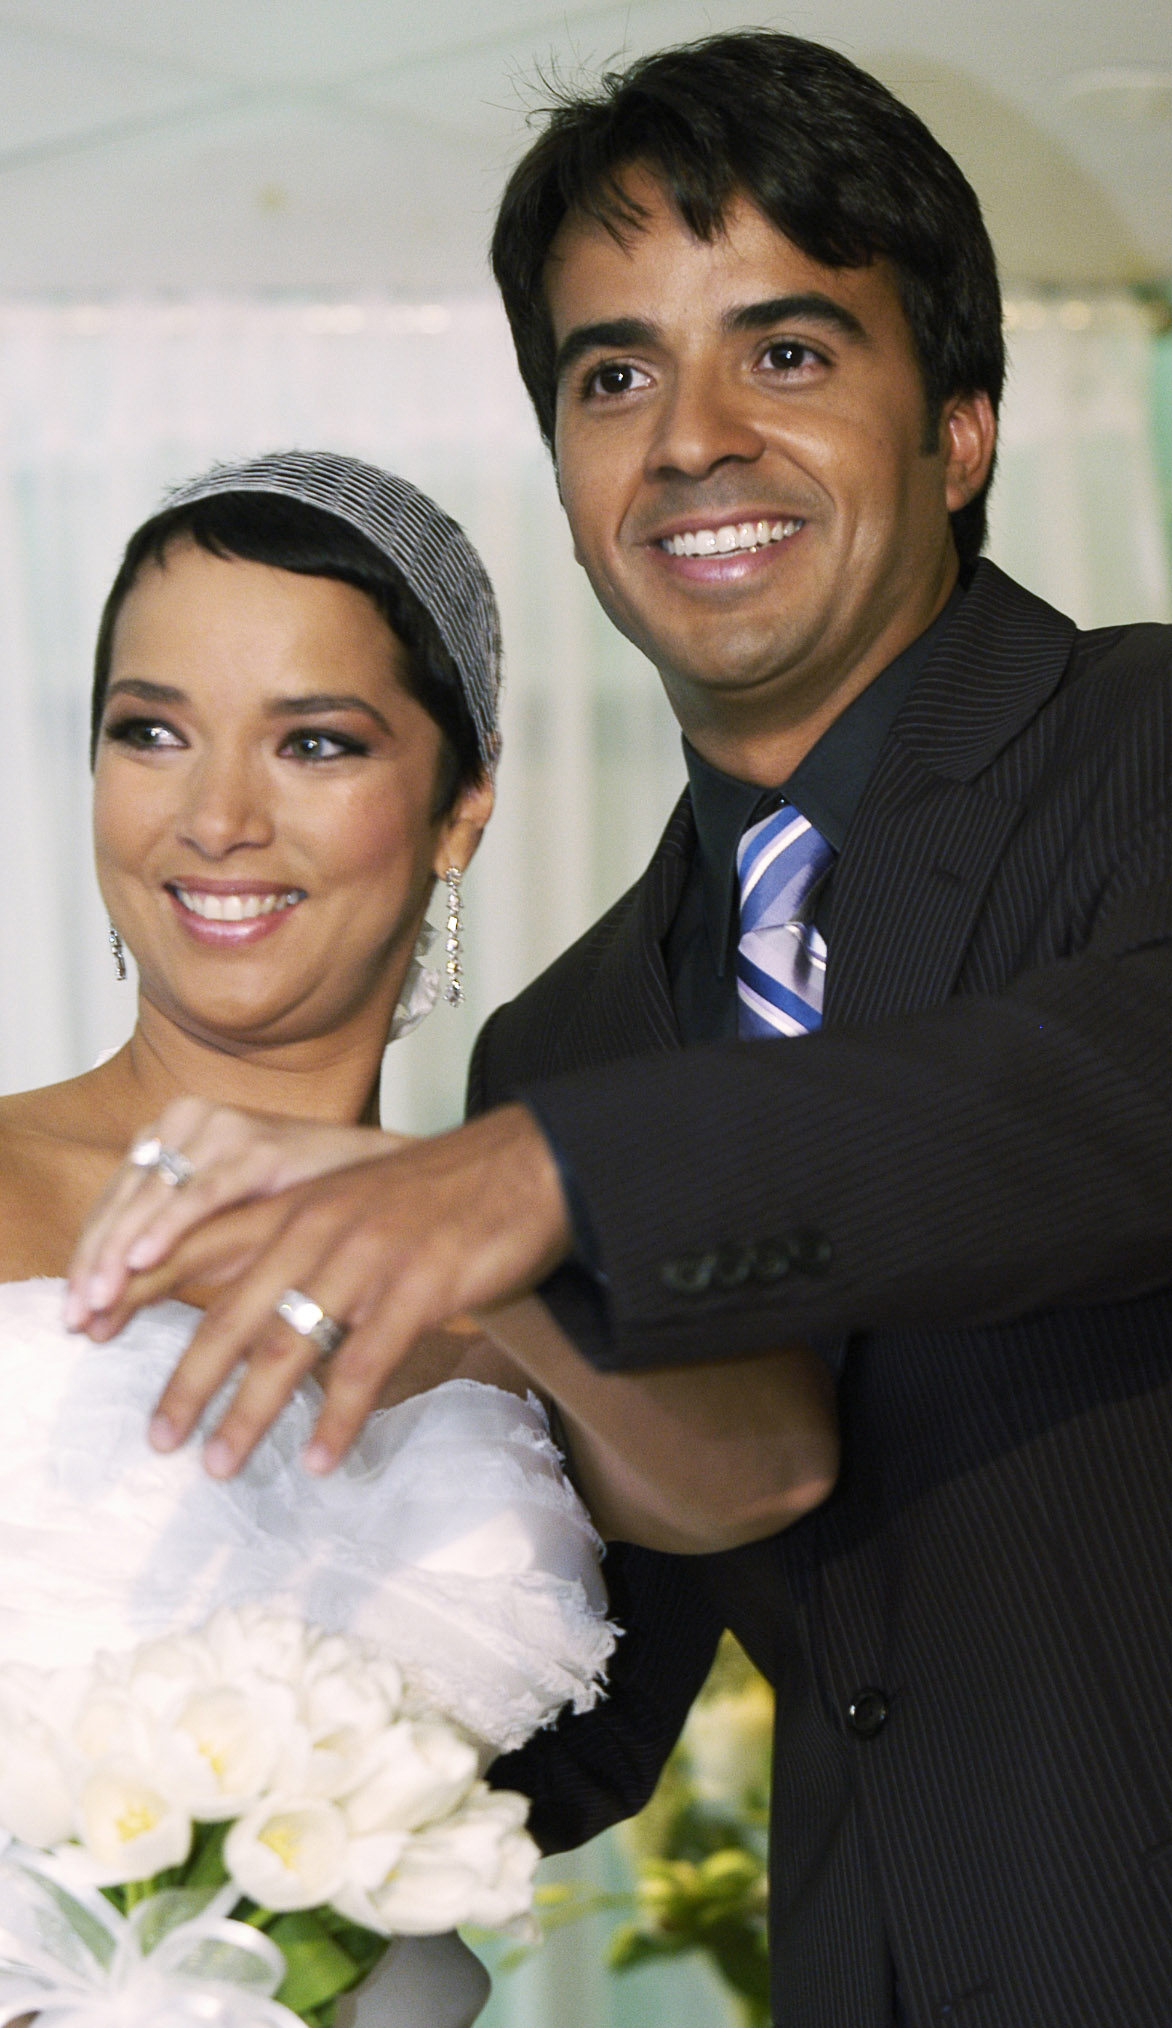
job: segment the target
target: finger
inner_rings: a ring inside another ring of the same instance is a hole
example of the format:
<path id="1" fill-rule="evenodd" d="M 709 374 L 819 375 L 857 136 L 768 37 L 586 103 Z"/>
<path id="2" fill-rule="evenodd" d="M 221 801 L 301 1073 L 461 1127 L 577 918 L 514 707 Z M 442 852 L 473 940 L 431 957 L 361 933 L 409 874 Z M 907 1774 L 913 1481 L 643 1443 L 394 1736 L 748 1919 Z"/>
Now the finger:
<path id="1" fill-rule="evenodd" d="M 319 1357 L 317 1349 L 276 1316 L 276 1306 L 288 1288 L 304 1289 L 307 1260 L 312 1265 L 316 1249 L 310 1244 L 304 1216 L 285 1199 L 268 1201 L 261 1207 L 282 1220 L 275 1237 L 253 1258 L 245 1281 L 235 1281 L 224 1299 L 214 1304 L 197 1330 L 158 1401 L 151 1436 L 157 1448 L 171 1448 L 186 1439 L 216 1393 L 239 1363 L 250 1361 L 256 1372 L 246 1371 L 228 1414 L 232 1419 L 214 1433 L 226 1441 L 215 1453 L 217 1475 L 227 1476 L 238 1467 L 302 1375 Z M 332 1308 L 330 1316 L 345 1314 Z M 235 1221 L 242 1213 L 227 1214 Z"/>
<path id="2" fill-rule="evenodd" d="M 244 1350 L 245 1365 L 236 1392 L 205 1449 L 205 1463 L 214 1476 L 228 1476 L 238 1470 L 285 1404 L 300 1378 L 321 1359 L 317 1348 L 275 1313 L 277 1304 L 292 1285 L 287 1281 L 272 1290 L 272 1300 Z M 326 1319 L 345 1326 L 347 1334 L 340 1348 L 318 1373 L 343 1405 L 348 1444 L 374 1405 L 387 1373 L 409 1346 L 414 1334 L 403 1329 L 401 1315 L 393 1333 L 371 1333 L 358 1311 L 369 1306 L 369 1278 L 353 1272 L 353 1261 L 339 1273 L 337 1260 L 323 1259 L 316 1270 L 302 1271 L 294 1288 L 320 1308 Z M 328 1463 L 310 1464 L 310 1469 L 328 1469 L 337 1459 L 331 1450 Z"/>
<path id="3" fill-rule="evenodd" d="M 129 1275 L 122 1292 L 104 1312 L 89 1316 L 84 1327 L 91 1339 L 102 1343 L 116 1335 L 139 1310 L 172 1297 L 206 1308 L 223 1285 L 246 1272 L 281 1232 L 291 1212 L 290 1198 L 260 1199 L 221 1211 L 184 1236 L 166 1259 L 153 1268 Z"/>
<path id="4" fill-rule="evenodd" d="M 208 1116 L 215 1110 L 202 1100 L 182 1097 L 168 1105 L 155 1123 L 136 1136 L 127 1159 L 119 1167 L 88 1216 L 78 1240 L 68 1269 L 67 1321 L 71 1328 L 80 1328 L 90 1314 L 105 1307 L 116 1296 L 124 1279 L 124 1253 L 144 1224 L 163 1205 L 177 1200 L 182 1194 L 167 1183 L 157 1168 L 139 1166 L 134 1160 L 134 1150 L 150 1139 L 198 1164 L 197 1146 Z"/>

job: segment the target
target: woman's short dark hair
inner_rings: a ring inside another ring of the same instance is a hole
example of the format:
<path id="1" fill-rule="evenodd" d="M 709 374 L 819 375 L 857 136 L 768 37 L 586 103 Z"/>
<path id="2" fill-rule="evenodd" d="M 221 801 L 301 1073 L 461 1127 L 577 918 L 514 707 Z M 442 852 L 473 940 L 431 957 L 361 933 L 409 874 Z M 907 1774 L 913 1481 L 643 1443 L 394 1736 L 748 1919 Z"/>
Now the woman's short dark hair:
<path id="1" fill-rule="evenodd" d="M 437 815 L 448 811 L 461 789 L 480 779 L 484 772 L 476 731 L 456 667 L 430 614 L 380 549 L 341 517 L 307 503 L 274 494 L 241 491 L 220 493 L 158 513 L 132 535 L 103 609 L 96 642 L 91 713 L 91 760 L 95 756 L 110 673 L 114 631 L 124 601 L 145 564 L 163 565 L 175 544 L 188 540 L 215 557 L 261 563 L 298 574 L 339 580 L 366 594 L 407 651 L 407 688 L 440 728 L 443 744 L 436 799 Z"/>
<path id="2" fill-rule="evenodd" d="M 550 246 L 566 214 L 577 211 L 619 236 L 638 228 L 643 214 L 622 187 L 623 171 L 643 163 L 658 177 L 690 231 L 710 242 L 737 193 L 744 193 L 796 247 L 826 267 L 860 267 L 879 257 L 890 263 L 920 368 L 926 399 L 926 447 L 934 448 L 942 404 L 953 395 L 986 392 L 996 412 L 1004 380 L 1002 313 L 994 254 L 975 194 L 960 169 L 919 118 L 873 78 L 833 50 L 783 33 L 751 31 L 717 36 L 651 55 L 604 79 L 596 95 L 566 96 L 551 109 L 543 132 L 512 173 L 498 215 L 491 254 L 522 372 L 545 439 L 552 447 L 556 401 L 554 342 L 543 282 Z M 984 541 L 987 486 L 951 519 L 962 566 L 971 567 Z"/>

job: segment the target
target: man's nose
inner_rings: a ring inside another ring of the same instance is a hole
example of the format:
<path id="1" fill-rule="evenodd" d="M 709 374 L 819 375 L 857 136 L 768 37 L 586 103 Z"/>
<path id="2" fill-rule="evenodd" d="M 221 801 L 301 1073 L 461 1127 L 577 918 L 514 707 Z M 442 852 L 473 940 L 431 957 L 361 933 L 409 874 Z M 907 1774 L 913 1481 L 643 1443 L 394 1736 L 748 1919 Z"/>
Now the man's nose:
<path id="1" fill-rule="evenodd" d="M 219 859 L 238 849 L 266 845 L 273 837 L 273 820 L 265 768 L 253 757 L 238 751 L 207 752 L 190 771 L 177 827 L 181 838 L 206 859 Z"/>
<path id="2" fill-rule="evenodd" d="M 761 453 L 764 441 L 753 416 L 749 395 L 716 374 L 692 371 L 680 373 L 663 399 L 649 453 L 649 461 L 657 475 L 679 474 L 700 479 L 727 460 L 753 462 Z"/>

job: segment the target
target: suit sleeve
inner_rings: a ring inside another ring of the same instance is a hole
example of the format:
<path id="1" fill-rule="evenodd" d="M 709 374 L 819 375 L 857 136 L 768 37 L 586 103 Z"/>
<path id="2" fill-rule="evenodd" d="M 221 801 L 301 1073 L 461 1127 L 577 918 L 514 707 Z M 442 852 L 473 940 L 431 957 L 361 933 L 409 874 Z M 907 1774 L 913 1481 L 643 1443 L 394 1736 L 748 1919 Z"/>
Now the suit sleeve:
<path id="1" fill-rule="evenodd" d="M 1148 799 L 1134 797 L 1118 827 L 1126 840 L 1097 892 L 1081 948 L 1011 979 L 1004 988 L 853 1030 L 825 1031 L 789 1044 L 723 1044 L 605 1065 L 520 1089 L 573 1171 L 597 1236 L 603 1279 L 586 1293 L 575 1275 L 556 1277 L 544 1293 L 587 1357 L 605 1369 L 740 1356 L 794 1339 L 893 1325 L 985 1324 L 1048 1307 L 1137 1297 L 1172 1280 L 1172 865 L 1166 776 Z M 1117 782 L 1105 792 L 1127 802 Z"/>

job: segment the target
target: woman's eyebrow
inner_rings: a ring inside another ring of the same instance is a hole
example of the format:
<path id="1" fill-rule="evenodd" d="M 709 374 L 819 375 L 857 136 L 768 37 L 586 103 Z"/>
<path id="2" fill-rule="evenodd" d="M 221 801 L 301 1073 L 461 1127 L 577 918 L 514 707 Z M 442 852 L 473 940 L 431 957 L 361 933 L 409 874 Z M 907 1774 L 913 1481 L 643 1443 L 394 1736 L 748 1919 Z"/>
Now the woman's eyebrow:
<path id="1" fill-rule="evenodd" d="M 109 684 L 106 693 L 107 700 L 119 694 L 126 694 L 144 702 L 167 704 L 183 703 L 188 701 L 187 693 L 178 687 L 136 678 L 123 678 Z"/>
<path id="2" fill-rule="evenodd" d="M 352 694 L 315 693 L 307 695 L 274 698 L 267 701 L 264 708 L 267 717 L 281 717 L 358 710 L 370 717 L 385 731 L 390 732 L 390 725 L 381 712 L 368 699 Z"/>

